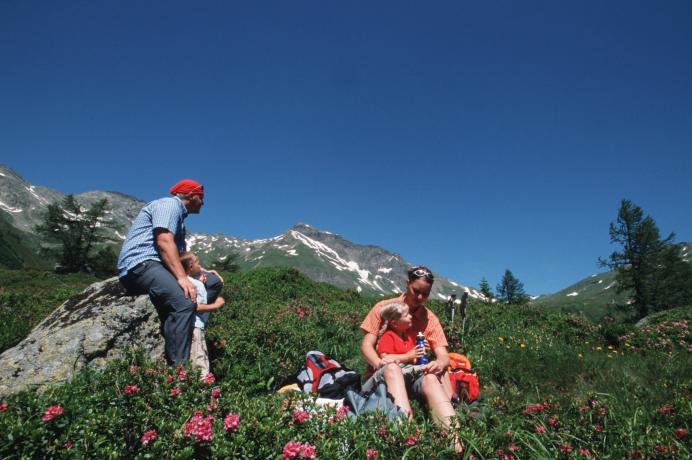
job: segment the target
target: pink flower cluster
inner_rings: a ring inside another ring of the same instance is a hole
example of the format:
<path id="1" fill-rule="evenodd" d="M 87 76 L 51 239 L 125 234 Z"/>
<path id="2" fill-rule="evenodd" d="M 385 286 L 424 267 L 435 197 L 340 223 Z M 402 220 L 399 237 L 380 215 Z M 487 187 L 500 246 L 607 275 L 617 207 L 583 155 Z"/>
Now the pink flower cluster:
<path id="1" fill-rule="evenodd" d="M 560 445 L 560 451 L 565 454 L 568 454 L 572 452 L 573 448 L 570 443 L 564 443 Z"/>
<path id="2" fill-rule="evenodd" d="M 135 375 L 137 372 L 137 366 L 135 364 L 131 364 L 129 367 L 129 370 L 130 374 Z"/>
<path id="3" fill-rule="evenodd" d="M 1 403 L 0 404 L 0 412 L 5 411 L 7 410 L 9 406 L 7 402 L 3 402 Z"/>
<path id="4" fill-rule="evenodd" d="M 176 386 L 170 390 L 170 395 L 173 397 L 177 397 L 182 394 L 182 390 L 181 388 Z"/>
<path id="5" fill-rule="evenodd" d="M 139 388 L 137 385 L 126 385 L 124 388 L 125 395 L 126 394 L 131 395 L 136 394 L 138 393 L 140 389 Z"/>
<path id="6" fill-rule="evenodd" d="M 214 399 L 218 399 L 221 395 L 221 389 L 220 387 L 216 387 L 212 389 L 211 394 L 211 398 Z"/>
<path id="7" fill-rule="evenodd" d="M 143 446 L 147 446 L 148 445 L 157 439 L 158 435 L 156 431 L 157 430 L 151 429 L 144 432 L 140 439 L 140 441 Z"/>
<path id="8" fill-rule="evenodd" d="M 546 403 L 540 404 L 529 405 L 523 412 L 524 415 L 528 415 L 534 413 L 542 412 L 547 410 L 550 409 L 550 405 L 548 402 L 544 402 Z"/>
<path id="9" fill-rule="evenodd" d="M 42 418 L 43 421 L 50 421 L 59 416 L 63 415 L 64 411 L 64 409 L 59 405 L 53 405 L 55 406 L 51 406 L 46 409 Z"/>
<path id="10" fill-rule="evenodd" d="M 201 411 L 195 411 L 189 422 L 184 425 L 184 435 L 190 437 L 194 437 L 197 442 L 209 442 L 213 440 L 213 423 L 214 417 L 211 415 L 204 417 Z"/>
<path id="11" fill-rule="evenodd" d="M 310 418 L 310 414 L 307 412 L 302 410 L 296 409 L 293 412 L 293 419 L 296 423 L 301 424 L 305 422 Z"/>
<path id="12" fill-rule="evenodd" d="M 377 450 L 372 448 L 368 448 L 367 450 L 366 448 L 366 458 L 369 460 L 373 460 L 377 459 L 379 454 Z"/>
<path id="13" fill-rule="evenodd" d="M 224 419 L 224 427 L 227 432 L 234 432 L 238 431 L 240 419 L 240 415 L 229 412 Z"/>
<path id="14" fill-rule="evenodd" d="M 674 407 L 673 406 L 669 404 L 665 404 L 658 409 L 658 412 L 666 415 L 673 416 L 674 416 L 676 412 Z"/>
<path id="15" fill-rule="evenodd" d="M 328 421 L 328 425 L 332 425 L 347 417 L 348 416 L 349 408 L 346 406 L 341 406 L 336 412 L 334 416 L 330 417 Z"/>
<path id="16" fill-rule="evenodd" d="M 295 441 L 290 441 L 285 444 L 282 453 L 282 460 L 288 460 L 297 458 L 312 459 L 316 457 L 316 447 L 307 443 L 302 443 Z"/>
<path id="17" fill-rule="evenodd" d="M 203 382 L 208 385 L 213 385 L 211 384 L 215 383 L 215 376 L 212 374 L 214 373 L 208 372 L 203 378 Z"/>

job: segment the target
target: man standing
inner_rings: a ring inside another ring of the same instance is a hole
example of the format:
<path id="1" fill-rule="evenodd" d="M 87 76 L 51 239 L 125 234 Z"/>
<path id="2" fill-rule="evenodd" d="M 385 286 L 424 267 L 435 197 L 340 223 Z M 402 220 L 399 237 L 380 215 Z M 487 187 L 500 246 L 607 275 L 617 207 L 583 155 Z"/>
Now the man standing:
<path id="1" fill-rule="evenodd" d="M 196 307 L 196 288 L 188 278 L 181 264 L 179 254 L 186 250 L 184 221 L 188 214 L 198 214 L 204 202 L 204 186 L 193 180 L 185 178 L 170 188 L 171 196 L 152 201 L 143 208 L 133 222 L 120 253 L 117 266 L 120 281 L 130 295 L 149 294 L 151 301 L 155 306 L 161 322 L 161 332 L 165 340 L 165 355 L 169 364 L 183 363 L 189 359 L 191 338 Z M 223 281 L 217 272 L 203 272 L 202 280 L 207 288 L 208 300 L 213 301 L 221 291 Z"/>

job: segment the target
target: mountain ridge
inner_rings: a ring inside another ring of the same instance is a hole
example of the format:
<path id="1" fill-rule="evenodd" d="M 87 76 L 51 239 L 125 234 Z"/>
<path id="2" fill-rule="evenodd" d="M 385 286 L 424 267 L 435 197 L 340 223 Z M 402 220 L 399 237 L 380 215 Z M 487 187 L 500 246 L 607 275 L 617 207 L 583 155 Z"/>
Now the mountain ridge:
<path id="1" fill-rule="evenodd" d="M 289 266 L 297 269 L 315 280 L 364 293 L 384 296 L 399 294 L 405 285 L 406 271 L 411 265 L 400 254 L 391 252 L 379 246 L 351 242 L 338 233 L 322 230 L 303 222 L 298 222 L 281 234 L 273 237 L 255 240 L 245 240 L 221 233 L 216 234 L 189 232 L 187 238 L 188 248 L 198 253 L 203 263 L 208 264 L 235 254 L 242 270 L 268 266 Z M 0 165 L 0 210 L 10 216 L 9 223 L 22 232 L 35 236 L 34 226 L 40 222 L 43 212 L 49 204 L 63 199 L 66 195 L 50 188 L 33 185 L 24 180 L 21 175 L 4 165 Z M 146 203 L 131 195 L 115 191 L 88 191 L 73 195 L 82 206 L 87 206 L 103 198 L 107 198 L 111 209 L 108 216 L 114 227 L 114 237 L 123 242 L 132 221 Z M 431 298 L 447 300 L 451 294 L 461 295 L 465 290 L 472 297 L 482 299 L 482 294 L 476 289 L 456 282 L 438 274 L 431 293 Z"/>

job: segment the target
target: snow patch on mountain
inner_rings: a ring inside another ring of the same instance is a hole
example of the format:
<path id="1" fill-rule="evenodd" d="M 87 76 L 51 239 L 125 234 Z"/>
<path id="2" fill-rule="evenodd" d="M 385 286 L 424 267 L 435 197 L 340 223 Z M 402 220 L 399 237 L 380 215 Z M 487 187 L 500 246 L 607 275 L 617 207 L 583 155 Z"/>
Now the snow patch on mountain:
<path id="1" fill-rule="evenodd" d="M 19 213 L 23 211 L 21 208 L 15 208 L 8 205 L 1 201 L 0 202 L 0 208 L 1 208 L 6 211 L 12 213 Z"/>
<path id="2" fill-rule="evenodd" d="M 48 200 L 41 196 L 36 193 L 34 189 L 35 188 L 32 184 L 31 186 L 25 187 L 27 191 L 29 191 L 31 195 L 35 198 L 42 204 L 47 205 L 51 203 Z"/>
<path id="3" fill-rule="evenodd" d="M 305 235 L 295 230 L 290 230 L 291 236 L 316 252 L 317 255 L 323 257 L 335 267 L 338 271 L 349 271 L 357 274 L 359 282 L 382 292 L 382 288 L 377 286 L 377 284 L 369 280 L 370 271 L 365 269 L 361 269 L 358 263 L 354 261 L 348 261 L 344 259 L 334 250 L 328 246 Z"/>
<path id="4" fill-rule="evenodd" d="M 572 292 L 566 295 L 566 296 L 570 297 L 573 296 L 577 296 L 578 294 L 579 293 L 575 291 L 573 292 Z"/>
<path id="5" fill-rule="evenodd" d="M 384 273 L 387 274 L 391 272 L 392 270 L 392 268 L 378 268 L 378 272 Z"/>

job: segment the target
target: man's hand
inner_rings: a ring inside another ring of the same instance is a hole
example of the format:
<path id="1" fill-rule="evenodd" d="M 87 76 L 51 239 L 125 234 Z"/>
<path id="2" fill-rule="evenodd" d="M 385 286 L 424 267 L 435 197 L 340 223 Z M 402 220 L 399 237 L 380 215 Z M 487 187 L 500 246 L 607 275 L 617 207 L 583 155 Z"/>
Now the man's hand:
<path id="1" fill-rule="evenodd" d="M 177 279 L 178 284 L 180 285 L 184 292 L 185 296 L 191 300 L 196 303 L 197 296 L 197 292 L 196 288 L 192 282 L 185 275 L 185 277 Z"/>

